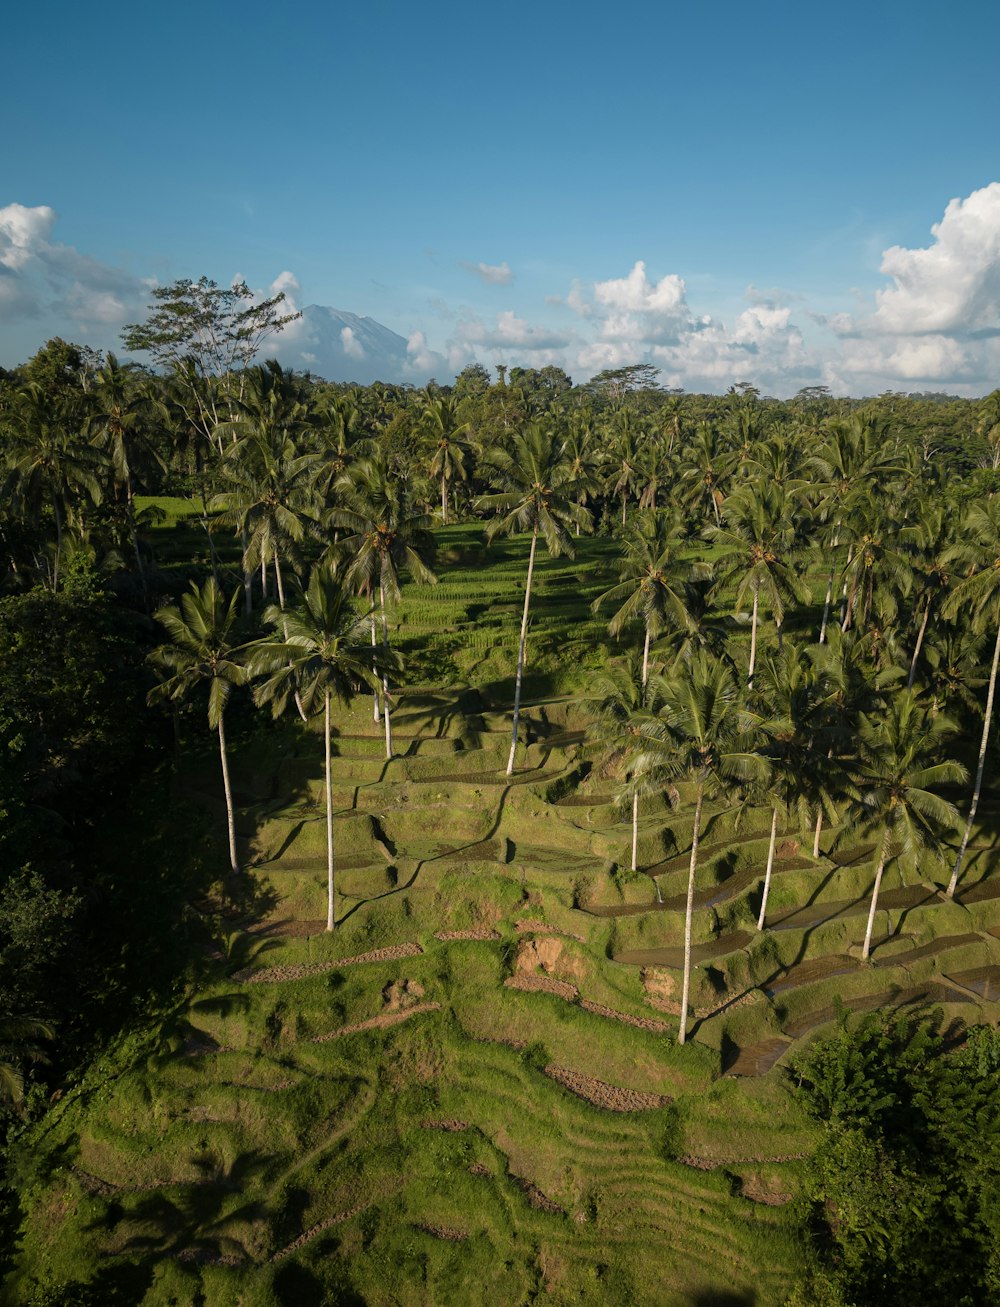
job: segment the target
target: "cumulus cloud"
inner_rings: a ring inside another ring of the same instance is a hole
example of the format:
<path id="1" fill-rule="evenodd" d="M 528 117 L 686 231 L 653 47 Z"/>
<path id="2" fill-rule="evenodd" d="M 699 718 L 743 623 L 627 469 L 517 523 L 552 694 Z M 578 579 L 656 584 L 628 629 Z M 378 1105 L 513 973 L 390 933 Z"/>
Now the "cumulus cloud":
<path id="1" fill-rule="evenodd" d="M 832 385 L 851 391 L 905 387 L 945 389 L 965 393 L 980 393 L 994 383 L 1000 367 L 1000 182 L 995 182 L 947 204 L 942 219 L 931 226 L 932 243 L 916 249 L 895 245 L 884 251 L 880 270 L 891 283 L 876 291 L 874 310 L 834 314 L 820 320 L 840 337 L 840 349 L 827 361 L 827 378 Z"/>
<path id="2" fill-rule="evenodd" d="M 0 209 L 0 314 L 4 320 L 46 317 L 59 329 L 65 321 L 74 326 L 97 328 L 116 328 L 143 309 L 151 283 L 81 253 L 73 247 L 50 240 L 58 216 L 49 205 L 31 207 L 13 203 Z"/>
<path id="3" fill-rule="evenodd" d="M 344 326 L 340 332 L 340 339 L 344 353 L 350 358 L 358 360 L 365 358 L 365 352 L 361 342 L 357 339 L 353 329 L 349 326 Z"/>
<path id="4" fill-rule="evenodd" d="M 508 285 L 514 281 L 514 273 L 506 260 L 498 265 L 491 265 L 484 262 L 474 263 L 463 261 L 461 266 L 481 279 L 485 283 L 495 285 Z"/>
<path id="5" fill-rule="evenodd" d="M 874 331 L 910 335 L 929 333 L 966 334 L 982 328 L 997 328 L 1000 315 L 1000 182 L 994 182 L 963 199 L 953 199 L 947 206 L 942 220 L 932 226 L 933 244 L 917 250 L 894 246 L 884 251 L 881 270 L 894 284 L 876 294 L 877 307 L 870 325 Z"/>

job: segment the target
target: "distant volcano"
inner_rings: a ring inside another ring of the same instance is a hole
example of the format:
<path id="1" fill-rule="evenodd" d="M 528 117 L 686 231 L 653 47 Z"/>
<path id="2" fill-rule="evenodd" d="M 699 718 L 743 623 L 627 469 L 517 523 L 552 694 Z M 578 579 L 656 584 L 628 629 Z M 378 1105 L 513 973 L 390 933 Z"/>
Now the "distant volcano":
<path id="1" fill-rule="evenodd" d="M 370 384 L 375 381 L 398 382 L 406 378 L 407 340 L 371 318 L 320 305 L 311 305 L 303 309 L 302 318 L 288 327 L 277 339 L 276 357 L 285 365 L 330 381 Z"/>

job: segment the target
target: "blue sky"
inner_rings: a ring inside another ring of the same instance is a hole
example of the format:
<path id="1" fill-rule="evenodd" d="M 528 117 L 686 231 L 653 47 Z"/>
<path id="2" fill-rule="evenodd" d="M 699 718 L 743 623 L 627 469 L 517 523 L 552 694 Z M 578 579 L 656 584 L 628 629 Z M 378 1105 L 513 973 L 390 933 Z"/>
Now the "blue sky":
<path id="1" fill-rule="evenodd" d="M 410 340 L 415 380 L 422 364 L 441 378 L 470 357 L 524 363 L 562 361 L 575 376 L 633 354 L 658 362 L 678 385 L 717 389 L 754 372 L 774 392 L 821 380 L 839 389 L 993 389 L 999 357 L 985 332 L 1000 323 L 1000 184 L 1000 83 L 995 70 L 1000 7 L 989 3 L 743 4 L 401 4 L 269 6 L 185 1 L 171 6 L 23 7 L 6 17 L 0 169 L 0 336 L 0 364 L 18 362 L 54 332 L 113 346 L 120 316 L 135 317 L 149 280 L 240 274 L 261 290 L 289 271 L 297 304 L 321 303 L 372 316 Z M 933 254 L 932 261 L 898 259 L 895 274 L 881 268 L 889 247 Z M 931 229 L 954 198 L 967 202 L 936 244 Z M 968 287 L 963 303 L 935 308 L 957 280 Z M 904 296 L 884 314 L 874 297 L 879 290 Z M 641 260 L 646 280 L 615 291 Z"/>

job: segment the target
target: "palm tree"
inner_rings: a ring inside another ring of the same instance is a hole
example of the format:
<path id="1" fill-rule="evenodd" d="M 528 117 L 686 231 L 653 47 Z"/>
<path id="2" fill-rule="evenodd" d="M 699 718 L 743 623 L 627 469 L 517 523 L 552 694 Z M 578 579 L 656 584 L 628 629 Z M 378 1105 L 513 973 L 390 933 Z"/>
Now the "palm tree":
<path id="1" fill-rule="evenodd" d="M 993 711 L 1000 654 L 1000 499 L 992 498 L 972 505 L 964 520 L 960 541 L 944 552 L 943 561 L 946 565 L 953 563 L 969 571 L 967 576 L 957 584 L 943 606 L 943 614 L 949 618 L 960 612 L 971 611 L 973 629 L 980 630 L 995 623 L 996 636 L 990 672 L 974 789 L 964 832 L 947 891 L 949 898 L 953 896 L 960 875 L 980 798 Z"/>
<path id="2" fill-rule="evenodd" d="M 86 425 L 94 444 L 105 451 L 110 460 L 116 484 L 115 491 L 117 497 L 119 484 L 124 488 L 126 517 L 132 542 L 137 571 L 145 601 L 148 605 L 148 585 L 140 551 L 133 490 L 133 474 L 136 453 L 141 449 L 162 466 L 162 460 L 147 437 L 152 411 L 149 396 L 144 387 L 137 384 L 133 371 L 119 364 L 114 354 L 109 352 L 103 367 L 99 369 L 94 379 Z"/>
<path id="3" fill-rule="evenodd" d="M 721 525 L 720 505 L 725 499 L 721 486 L 731 470 L 733 463 L 733 455 L 722 451 L 717 430 L 709 423 L 703 421 L 697 427 L 694 439 L 686 450 L 680 469 L 680 480 L 689 487 L 684 500 L 686 507 L 693 511 L 710 507 L 717 526 Z"/>
<path id="4" fill-rule="evenodd" d="M 931 502 L 929 495 L 920 501 L 915 521 L 912 525 L 903 527 L 900 534 L 906 544 L 911 561 L 912 588 L 915 592 L 914 615 L 923 610 L 911 658 L 907 687 L 912 689 L 916 677 L 918 664 L 932 610 L 948 592 L 951 580 L 949 571 L 943 561 L 944 554 L 954 540 L 954 514 L 940 502 Z"/>
<path id="5" fill-rule="evenodd" d="M 291 696 L 296 694 L 308 717 L 322 711 L 324 720 L 328 893 L 327 931 L 334 929 L 334 849 L 331 750 L 331 699 L 348 704 L 356 685 L 363 682 L 376 687 L 385 659 L 377 654 L 374 668 L 370 652 L 361 641 L 366 619 L 354 611 L 344 582 L 328 563 L 314 566 L 300 605 L 287 610 L 272 606 L 265 611 L 264 620 L 276 629 L 273 635 L 250 646 L 248 668 L 251 676 L 263 675 L 268 678 L 255 687 L 254 698 L 258 705 L 269 704 L 275 717 L 283 713 Z"/>
<path id="6" fill-rule="evenodd" d="M 635 775 L 636 761 L 643 748 L 643 723 L 649 720 L 650 705 L 648 701 L 646 668 L 641 672 L 631 656 L 624 664 L 615 666 L 598 676 L 590 688 L 585 703 L 595 715 L 587 732 L 601 753 L 601 771 L 623 776 L 625 783 L 623 793 L 632 793 L 632 816 L 631 870 L 637 871 L 638 815 L 639 784 Z M 654 880 L 658 900 L 660 900 L 659 884 Z"/>
<path id="7" fill-rule="evenodd" d="M 49 1061 L 38 1041 L 54 1039 L 54 1031 L 50 1025 L 36 1018 L 7 1015 L 0 1017 L 0 1106 L 5 1105 L 20 1113 L 24 1100 L 24 1077 L 22 1065 L 26 1060 L 41 1065 Z"/>
<path id="8" fill-rule="evenodd" d="M 532 531 L 516 672 L 511 745 L 506 774 L 512 776 L 516 751 L 527 627 L 533 574 L 538 536 L 542 535 L 550 555 L 574 555 L 567 527 L 572 526 L 590 527 L 590 514 L 576 500 L 579 490 L 570 462 L 552 427 L 535 422 L 512 436 L 509 449 L 496 448 L 488 452 L 486 461 L 497 492 L 480 497 L 480 506 L 496 511 L 486 528 L 487 539 L 491 541 L 501 534 L 510 535 L 518 531 Z"/>
<path id="9" fill-rule="evenodd" d="M 777 626 L 779 647 L 784 613 L 784 597 L 789 596 L 804 602 L 809 593 L 795 570 L 792 559 L 794 528 L 790 495 L 780 486 L 739 486 L 725 502 L 723 513 L 725 525 L 706 528 L 706 537 L 719 548 L 718 587 L 735 584 L 734 606 L 737 611 L 743 608 L 748 597 L 752 595 L 751 640 L 747 685 L 752 688 L 756 661 L 760 600 L 771 608 Z"/>
<path id="10" fill-rule="evenodd" d="M 419 584 L 436 584 L 437 579 L 430 566 L 434 553 L 430 514 L 416 509 L 408 479 L 392 474 L 383 450 L 378 449 L 373 455 L 354 464 L 339 482 L 344 498 L 343 506 L 333 509 L 329 518 L 335 526 L 346 528 L 350 535 L 329 550 L 331 561 L 347 558 L 346 580 L 364 595 L 373 596 L 377 585 L 384 652 L 389 653 L 386 603 L 399 600 L 403 569 Z M 392 758 L 392 743 L 387 660 L 382 673 L 386 758 Z"/>
<path id="11" fill-rule="evenodd" d="M 895 620 L 899 598 L 909 592 L 912 576 L 908 557 L 900 547 L 899 526 L 872 499 L 857 505 L 858 517 L 865 522 L 863 529 L 855 528 L 850 559 L 843 572 L 844 582 L 848 589 L 847 601 L 841 629 L 847 631 L 858 618 L 862 626 L 867 626 L 877 597 L 882 599 L 882 615 Z M 857 608 L 860 592 L 860 614 Z"/>
<path id="12" fill-rule="evenodd" d="M 863 961 L 868 959 L 882 876 L 890 856 L 908 856 L 915 870 L 920 852 L 926 848 L 941 852 L 943 831 L 955 829 L 958 815 L 954 805 L 932 792 L 935 787 L 962 781 L 968 773 L 956 760 L 938 761 L 944 741 L 955 732 L 953 726 L 943 715 L 933 716 L 920 705 L 913 691 L 906 689 L 889 700 L 882 714 L 862 717 L 859 732 L 862 757 L 855 776 L 860 795 L 849 818 L 857 830 L 878 831 L 875 878 L 862 953 Z"/>
<path id="13" fill-rule="evenodd" d="M 604 603 L 621 603 L 608 625 L 609 633 L 617 637 L 629 622 L 641 620 L 644 628 L 644 639 L 640 688 L 644 697 L 648 682 L 650 642 L 667 626 L 682 630 L 690 628 L 683 577 L 675 579 L 683 537 L 679 521 L 667 513 L 643 510 L 635 518 L 625 533 L 619 571 L 622 580 L 598 597 L 591 606 L 596 613 Z M 636 790 L 632 802 L 632 871 L 636 870 L 639 794 Z"/>
<path id="14" fill-rule="evenodd" d="M 458 403 L 453 397 L 442 395 L 428 395 L 421 413 L 421 425 L 433 448 L 433 453 L 429 466 L 429 474 L 440 481 L 442 523 L 447 526 L 449 501 L 448 489 L 453 480 L 467 480 L 468 472 L 467 466 L 468 444 L 461 436 L 469 429 L 469 422 L 460 422 L 458 416 Z"/>
<path id="15" fill-rule="evenodd" d="M 281 556 L 297 561 L 295 552 L 315 514 L 313 485 L 319 462 L 318 454 L 301 451 L 301 437 L 311 424 L 311 418 L 292 379 L 274 362 L 265 367 L 249 370 L 242 400 L 232 400 L 240 415 L 219 429 L 229 431 L 235 439 L 227 448 L 219 468 L 232 487 L 215 495 L 211 507 L 223 510 L 220 522 L 238 527 L 243 543 L 243 563 L 246 594 L 254 571 L 260 568 L 263 599 L 267 600 L 267 568 L 273 564 L 279 605 L 284 608 L 284 586 Z"/>
<path id="16" fill-rule="evenodd" d="M 644 749 L 635 764 L 635 777 L 649 785 L 659 780 L 664 786 L 683 776 L 695 785 L 695 807 L 685 913 L 684 966 L 678 1043 L 686 1041 L 690 979 L 694 891 L 704 802 L 706 797 L 737 792 L 749 784 L 760 784 L 767 775 L 767 763 L 740 738 L 740 702 L 735 678 L 729 663 L 698 650 L 678 674 L 657 689 L 663 703 L 656 720 L 643 726 Z"/>
<path id="17" fill-rule="evenodd" d="M 887 423 L 870 412 L 861 412 L 844 421 L 837 419 L 827 423 L 826 437 L 815 453 L 805 460 L 804 468 L 817 475 L 821 488 L 819 515 L 828 524 L 825 543 L 831 554 L 830 570 L 819 639 L 821 645 L 825 641 L 837 568 L 836 551 L 849 531 L 848 525 L 857 515 L 858 502 L 871 486 L 882 485 L 900 470 L 900 465 L 887 450 Z"/>
<path id="18" fill-rule="evenodd" d="M 598 493 L 600 486 L 597 476 L 599 460 L 592 423 L 592 417 L 589 410 L 575 411 L 570 415 L 567 435 L 562 449 L 569 464 L 570 476 L 577 486 L 577 504 L 585 509 L 590 497 Z M 579 537 L 580 527 L 578 522 L 575 527 L 575 534 Z"/>
<path id="19" fill-rule="evenodd" d="M 56 546 L 51 580 L 53 592 L 58 589 L 65 527 L 74 522 L 82 532 L 82 501 L 86 496 L 94 505 L 101 502 L 101 457 L 98 451 L 75 435 L 76 416 L 61 411 L 59 403 L 36 383 L 29 383 L 14 393 L 7 415 L 7 424 L 10 437 L 9 472 L 5 488 L 6 496 L 20 505 L 22 512 L 37 518 L 46 507 L 52 511 L 56 530 Z"/>
<path id="20" fill-rule="evenodd" d="M 239 873 L 236 844 L 235 821 L 224 724 L 225 709 L 233 687 L 246 684 L 247 676 L 240 647 L 232 642 L 239 592 L 235 590 L 228 600 L 214 579 L 210 577 L 201 588 L 193 581 L 189 592 L 182 597 L 180 607 L 166 606 L 157 611 L 156 618 L 166 629 L 173 643 L 160 646 L 150 655 L 151 661 L 169 675 L 147 695 L 150 703 L 184 701 L 197 686 L 208 684 L 208 728 L 217 731 L 227 813 L 230 865 L 234 875 Z"/>

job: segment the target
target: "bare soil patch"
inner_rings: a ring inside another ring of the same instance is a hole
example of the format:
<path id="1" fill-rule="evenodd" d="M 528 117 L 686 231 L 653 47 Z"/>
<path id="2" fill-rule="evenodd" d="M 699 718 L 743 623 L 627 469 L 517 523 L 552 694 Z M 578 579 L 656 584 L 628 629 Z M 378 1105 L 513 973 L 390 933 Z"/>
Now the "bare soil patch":
<path id="1" fill-rule="evenodd" d="M 409 942 L 373 950 L 363 954 L 322 963 L 300 964 L 290 964 L 259 969 L 248 969 L 235 973 L 232 978 L 238 983 L 252 984 L 261 983 L 279 983 L 325 973 L 346 966 L 393 960 L 420 955 L 424 952 L 419 943 Z"/>
<path id="2" fill-rule="evenodd" d="M 544 1069 L 545 1074 L 579 1097 L 602 1109 L 615 1112 L 631 1112 L 655 1110 L 669 1104 L 671 1100 L 666 1096 L 644 1091 L 639 1091 L 611 1085 L 585 1074 L 549 1063 Z"/>
<path id="3" fill-rule="evenodd" d="M 469 1129 L 469 1124 L 461 1120 L 448 1118 L 439 1120 L 426 1120 L 420 1123 L 422 1129 L 438 1130 L 453 1133 L 463 1132 Z"/>
<path id="4" fill-rule="evenodd" d="M 568 1001 L 575 1001 L 579 996 L 579 990 L 570 983 L 548 976 L 529 973 L 530 974 L 516 974 L 507 978 L 504 982 L 505 987 L 516 989 L 527 992 L 544 992 L 553 994 Z"/>
<path id="5" fill-rule="evenodd" d="M 503 938 L 499 932 L 489 927 L 478 927 L 474 928 L 436 932 L 434 937 L 438 940 L 447 942 L 461 940 L 495 941 Z"/>
<path id="6" fill-rule="evenodd" d="M 346 1025 L 338 1029 L 313 1038 L 310 1042 L 323 1043 L 351 1034 L 367 1030 L 388 1028 L 419 1014 L 439 1010 L 442 1004 L 435 1002 L 415 1004 L 403 1010 L 385 1012 L 367 1020 Z"/>
<path id="7" fill-rule="evenodd" d="M 449 1242 L 462 1242 L 469 1238 L 468 1233 L 451 1227 L 421 1223 L 414 1226 L 414 1228 L 441 1240 Z"/>
<path id="8" fill-rule="evenodd" d="M 589 1012 L 630 1025 L 634 1027 L 662 1034 L 671 1031 L 671 1026 L 664 1022 L 651 1018 L 634 1016 L 585 999 L 580 999 L 580 1006 Z"/>
<path id="9" fill-rule="evenodd" d="M 581 943 L 586 942 L 584 937 L 558 928 L 538 919 L 527 918 L 517 920 L 514 924 L 517 934 L 534 934 L 556 936 L 572 939 Z"/>

